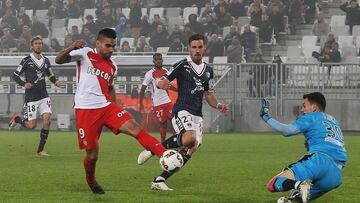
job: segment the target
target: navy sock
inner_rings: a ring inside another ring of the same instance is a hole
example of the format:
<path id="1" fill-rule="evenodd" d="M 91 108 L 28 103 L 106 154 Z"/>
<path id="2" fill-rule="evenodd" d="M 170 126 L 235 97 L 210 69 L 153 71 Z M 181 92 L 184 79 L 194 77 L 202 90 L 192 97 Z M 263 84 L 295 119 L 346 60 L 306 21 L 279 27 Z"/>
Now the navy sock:
<path id="1" fill-rule="evenodd" d="M 292 189 L 293 189 L 297 188 L 295 186 L 297 182 L 297 181 L 289 179 L 287 179 L 283 182 L 282 186 L 283 184 L 283 187 L 284 191 L 288 191 Z"/>
<path id="2" fill-rule="evenodd" d="M 48 137 L 49 131 L 50 130 L 41 129 L 40 136 L 40 142 L 38 148 L 38 152 L 40 152 L 44 150 L 44 147 L 46 143 Z"/>
<path id="3" fill-rule="evenodd" d="M 182 141 L 181 143 L 182 138 L 182 134 L 180 133 L 181 134 L 176 134 L 170 137 L 161 143 L 166 149 L 171 149 L 178 148 L 182 146 Z M 153 153 L 152 153 L 153 155 L 155 154 Z"/>
<path id="4" fill-rule="evenodd" d="M 295 189 L 296 187 L 296 185 L 297 181 L 289 179 L 285 177 L 278 177 L 274 183 L 275 190 L 279 192 L 290 191 L 288 190 Z"/>
<path id="5" fill-rule="evenodd" d="M 15 119 L 15 123 L 17 123 L 21 125 L 21 126 L 25 126 L 25 123 L 26 119 L 22 118 L 19 116 L 18 115 Z"/>
<path id="6" fill-rule="evenodd" d="M 163 171 L 159 177 L 161 178 L 159 179 L 163 179 L 166 180 L 172 176 L 173 174 L 177 172 L 177 171 L 172 172 L 164 171 Z M 183 166 L 188 162 L 191 157 L 190 155 L 185 154 L 181 154 L 183 158 L 184 164 L 183 162 Z"/>
<path id="7" fill-rule="evenodd" d="M 163 142 L 162 143 L 163 146 L 167 149 L 171 149 L 178 148 L 182 146 L 182 135 L 181 133 L 179 134 L 174 135 L 167 139 Z"/>

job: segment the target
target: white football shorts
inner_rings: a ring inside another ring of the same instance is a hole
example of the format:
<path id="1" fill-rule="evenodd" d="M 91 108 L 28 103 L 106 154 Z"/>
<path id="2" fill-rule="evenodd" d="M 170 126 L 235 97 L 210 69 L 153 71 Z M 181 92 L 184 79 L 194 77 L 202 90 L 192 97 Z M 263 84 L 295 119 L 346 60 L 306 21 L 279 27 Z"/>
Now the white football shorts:
<path id="1" fill-rule="evenodd" d="M 38 114 L 41 115 L 45 113 L 52 113 L 51 108 L 51 102 L 49 97 L 46 97 L 46 98 L 36 101 L 29 102 L 24 105 L 26 105 L 25 108 L 24 117 L 28 119 L 26 120 L 32 120 L 36 119 Z"/>
<path id="2" fill-rule="evenodd" d="M 177 114 L 173 116 L 172 120 L 172 124 L 176 134 L 183 133 L 186 131 L 191 130 L 195 130 L 196 133 L 197 147 L 202 143 L 203 125 L 203 118 L 199 116 L 192 115 L 192 114 L 185 110 L 181 110 Z"/>

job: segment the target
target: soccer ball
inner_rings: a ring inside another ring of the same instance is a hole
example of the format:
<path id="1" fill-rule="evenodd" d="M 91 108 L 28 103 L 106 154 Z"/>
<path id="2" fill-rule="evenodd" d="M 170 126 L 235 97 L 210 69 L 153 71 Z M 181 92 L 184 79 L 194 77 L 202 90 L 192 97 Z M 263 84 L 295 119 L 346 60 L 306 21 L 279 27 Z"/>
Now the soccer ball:
<path id="1" fill-rule="evenodd" d="M 175 150 L 166 150 L 160 158 L 160 165 L 163 170 L 170 172 L 174 172 L 178 170 L 182 167 L 184 162 L 181 154 Z"/>

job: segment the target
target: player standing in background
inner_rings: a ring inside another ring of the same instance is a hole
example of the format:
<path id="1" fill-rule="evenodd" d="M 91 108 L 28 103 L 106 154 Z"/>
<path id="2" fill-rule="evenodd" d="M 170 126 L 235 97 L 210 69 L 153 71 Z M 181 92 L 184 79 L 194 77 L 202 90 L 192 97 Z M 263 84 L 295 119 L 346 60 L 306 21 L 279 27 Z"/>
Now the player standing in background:
<path id="1" fill-rule="evenodd" d="M 145 148 L 160 157 L 164 153 L 165 149 L 157 140 L 140 127 L 129 113 L 115 104 L 115 93 L 113 83 L 117 73 L 117 67 L 111 57 L 116 45 L 116 34 L 114 30 L 109 28 L 104 28 L 99 32 L 96 43 L 96 49 L 85 47 L 85 41 L 81 40 L 76 41 L 70 46 L 61 51 L 55 59 L 56 63 L 61 64 L 73 61 L 77 61 L 77 68 L 76 72 L 77 78 L 77 89 L 75 95 L 75 102 L 76 126 L 78 130 L 78 140 L 80 149 L 86 149 L 86 155 L 83 162 L 85 170 L 87 183 L 94 194 L 104 194 L 105 192 L 96 180 L 95 175 L 96 163 L 98 158 L 99 148 L 99 139 L 103 126 L 110 128 L 114 134 L 124 133 L 133 137 Z"/>
<path id="2" fill-rule="evenodd" d="M 16 71 L 14 72 L 13 77 L 14 81 L 19 85 L 25 87 L 25 102 L 24 106 L 25 110 L 23 119 L 18 114 L 14 114 L 9 124 L 9 131 L 18 124 L 30 129 L 34 129 L 37 124 L 36 118 L 38 113 L 42 116 L 43 124 L 40 134 L 40 141 L 36 155 L 39 156 L 48 156 L 44 149 L 49 133 L 49 131 L 51 120 L 51 102 L 46 89 L 45 74 L 54 85 L 60 88 L 60 82 L 58 81 L 53 73 L 49 59 L 41 54 L 43 43 L 41 36 L 37 36 L 31 39 L 31 43 L 32 53 L 28 56 L 22 59 L 22 60 Z M 25 75 L 25 81 L 19 77 L 24 73 Z"/>
<path id="3" fill-rule="evenodd" d="M 262 119 L 276 131 L 281 133 L 286 137 L 298 134 L 303 133 L 305 137 L 305 143 L 308 153 L 301 159 L 285 168 L 282 172 L 271 179 L 267 186 L 270 192 L 280 192 L 293 190 L 290 197 L 281 197 L 277 203 L 289 203 L 301 196 L 302 202 L 306 202 L 310 199 L 316 198 L 335 188 L 339 187 L 342 182 L 342 169 L 348 159 L 345 148 L 344 138 L 338 122 L 335 118 L 328 114 L 324 113 L 326 106 L 326 101 L 324 96 L 318 92 L 314 92 L 309 94 L 304 95 L 301 109 L 302 115 L 290 125 L 283 124 L 270 117 L 269 112 L 270 105 L 268 101 L 263 99 L 261 103 L 261 108 L 260 115 Z"/>
<path id="4" fill-rule="evenodd" d="M 140 92 L 140 112 L 142 112 L 144 107 L 143 104 L 143 100 L 146 88 L 151 84 L 151 91 L 153 110 L 154 116 L 159 120 L 160 124 L 160 132 L 161 142 L 165 141 L 167 130 L 167 124 L 169 119 L 170 121 L 172 114 L 172 110 L 173 106 L 172 102 L 169 97 L 167 90 L 160 89 L 155 85 L 156 80 L 160 78 L 169 72 L 166 69 L 162 67 L 163 63 L 162 54 L 156 52 L 153 56 L 153 62 L 155 66 L 154 68 L 148 71 L 145 75 Z M 175 91 L 177 90 L 175 87 L 171 86 L 170 89 Z"/>
<path id="5" fill-rule="evenodd" d="M 172 71 L 166 74 L 160 79 L 156 80 L 156 86 L 162 89 L 168 89 L 171 81 L 177 78 L 178 90 L 178 98 L 173 109 L 173 114 L 172 123 L 176 133 L 175 135 L 169 138 L 162 143 L 167 149 L 176 148 L 185 148 L 181 152 L 185 165 L 192 155 L 202 143 L 203 123 L 202 106 L 204 94 L 206 100 L 210 106 L 217 109 L 223 113 L 227 113 L 228 109 L 226 104 L 219 103 L 215 94 L 214 89 L 213 69 L 201 59 L 206 49 L 205 44 L 206 41 L 204 36 L 199 34 L 194 34 L 189 39 L 188 50 L 189 48 L 190 55 L 175 64 Z M 164 171 L 160 175 L 156 177 L 152 183 L 152 189 L 172 191 L 164 182 L 175 173 Z M 152 156 L 151 152 L 144 150 L 146 151 L 141 152 L 138 158 L 138 163 L 142 164 Z"/>

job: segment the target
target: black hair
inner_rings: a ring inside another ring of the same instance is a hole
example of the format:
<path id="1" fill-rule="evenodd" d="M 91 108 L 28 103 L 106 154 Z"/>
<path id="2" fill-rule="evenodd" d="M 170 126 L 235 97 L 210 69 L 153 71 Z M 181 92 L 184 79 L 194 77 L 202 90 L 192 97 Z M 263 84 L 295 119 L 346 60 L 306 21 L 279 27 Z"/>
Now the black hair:
<path id="1" fill-rule="evenodd" d="M 153 55 L 153 59 L 155 59 L 155 57 L 160 56 L 162 57 L 162 54 L 160 53 L 156 53 L 154 54 Z"/>
<path id="2" fill-rule="evenodd" d="M 116 39 L 116 33 L 113 29 L 109 28 L 103 28 L 103 29 L 99 31 L 97 38 L 97 40 L 100 40 L 102 38 L 109 38 Z"/>
<path id="3" fill-rule="evenodd" d="M 206 37 L 205 39 L 204 35 L 198 34 L 195 34 L 191 35 L 188 41 L 189 45 L 190 45 L 192 41 L 199 40 L 203 40 L 204 44 L 206 43 Z"/>
<path id="4" fill-rule="evenodd" d="M 325 111 L 326 105 L 326 100 L 323 94 L 319 92 L 314 92 L 312 93 L 311 93 L 303 95 L 303 99 L 308 99 L 310 103 L 314 103 L 318 105 L 319 109 L 323 112 Z"/>

